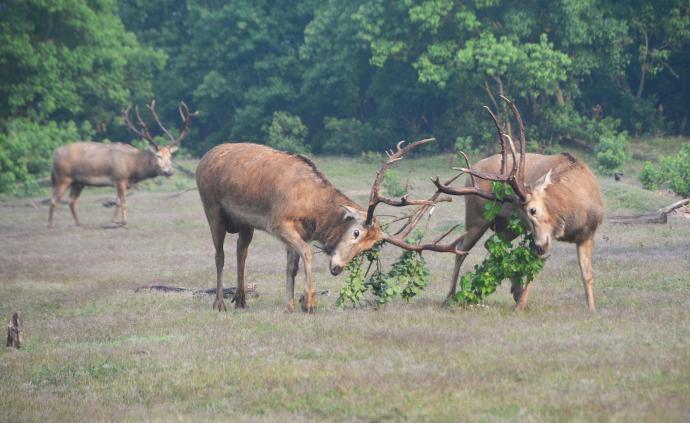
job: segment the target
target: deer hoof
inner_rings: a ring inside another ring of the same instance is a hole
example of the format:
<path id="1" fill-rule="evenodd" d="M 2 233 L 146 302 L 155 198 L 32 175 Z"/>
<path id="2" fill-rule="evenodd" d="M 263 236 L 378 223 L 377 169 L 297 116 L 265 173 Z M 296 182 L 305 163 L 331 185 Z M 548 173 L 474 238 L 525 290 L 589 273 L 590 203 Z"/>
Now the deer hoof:
<path id="1" fill-rule="evenodd" d="M 246 308 L 246 302 L 245 297 L 246 296 L 242 295 L 235 294 L 234 298 L 233 296 L 232 302 L 234 302 L 236 310 L 238 308 Z"/>
<path id="2" fill-rule="evenodd" d="M 226 307 L 224 302 L 223 299 L 218 299 L 218 298 L 214 301 L 213 308 L 213 309 L 219 311 L 219 312 L 224 311 L 226 311 Z"/>
<path id="3" fill-rule="evenodd" d="M 287 311 L 287 312 L 292 313 L 294 312 L 294 307 L 293 302 L 292 300 L 288 302 L 286 307 Z"/>

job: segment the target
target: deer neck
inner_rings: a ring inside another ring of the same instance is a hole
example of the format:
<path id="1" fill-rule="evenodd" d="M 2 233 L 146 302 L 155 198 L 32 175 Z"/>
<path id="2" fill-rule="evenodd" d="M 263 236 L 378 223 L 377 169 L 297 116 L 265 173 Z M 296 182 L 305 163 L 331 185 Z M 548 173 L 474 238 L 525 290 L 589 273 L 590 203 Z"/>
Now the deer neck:
<path id="1" fill-rule="evenodd" d="M 155 154 L 147 150 L 141 150 L 137 156 L 135 169 L 131 178 L 132 182 L 138 182 L 145 179 L 152 178 L 159 175 L 159 171 Z"/>

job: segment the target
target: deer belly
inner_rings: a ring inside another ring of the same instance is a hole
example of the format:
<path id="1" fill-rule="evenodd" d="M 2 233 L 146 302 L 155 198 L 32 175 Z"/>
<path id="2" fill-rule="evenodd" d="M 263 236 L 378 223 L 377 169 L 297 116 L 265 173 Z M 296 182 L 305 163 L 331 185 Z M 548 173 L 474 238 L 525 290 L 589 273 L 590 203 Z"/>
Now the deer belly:
<path id="1" fill-rule="evenodd" d="M 115 185 L 111 177 L 106 175 L 81 175 L 77 174 L 74 176 L 74 180 L 84 185 L 89 186 L 113 186 Z"/>
<path id="2" fill-rule="evenodd" d="M 271 222 L 270 213 L 259 209 L 250 205 L 233 203 L 231 200 L 227 200 L 221 203 L 226 218 L 234 225 L 247 225 L 260 230 L 270 232 Z"/>

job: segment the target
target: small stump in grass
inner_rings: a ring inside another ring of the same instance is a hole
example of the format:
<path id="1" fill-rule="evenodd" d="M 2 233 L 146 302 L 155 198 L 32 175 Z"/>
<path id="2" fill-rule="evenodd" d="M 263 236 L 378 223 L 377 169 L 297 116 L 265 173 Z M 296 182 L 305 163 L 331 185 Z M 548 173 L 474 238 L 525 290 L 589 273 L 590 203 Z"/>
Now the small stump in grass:
<path id="1" fill-rule="evenodd" d="M 13 313 L 10 323 L 9 322 L 7 329 L 7 341 L 6 346 L 9 347 L 20 348 L 22 343 L 22 331 L 19 319 L 20 313 L 17 311 Z"/>

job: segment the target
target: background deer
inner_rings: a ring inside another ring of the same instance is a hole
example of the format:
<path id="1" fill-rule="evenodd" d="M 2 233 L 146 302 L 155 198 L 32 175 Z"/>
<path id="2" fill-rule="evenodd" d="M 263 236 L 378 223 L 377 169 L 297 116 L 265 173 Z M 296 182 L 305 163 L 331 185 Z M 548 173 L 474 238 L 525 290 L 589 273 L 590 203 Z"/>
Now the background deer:
<path id="1" fill-rule="evenodd" d="M 447 245 L 439 245 L 438 240 L 432 244 L 412 245 L 405 242 L 404 238 L 419 221 L 419 213 L 413 215 L 403 231 L 393 236 L 383 233 L 373 213 L 377 205 L 383 203 L 395 206 L 421 205 L 428 206 L 447 199 L 436 195 L 429 200 L 388 199 L 378 193 L 386 169 L 417 146 L 432 140 L 418 141 L 403 148 L 399 142 L 397 152 L 388 152 L 388 159 L 376 175 L 368 207 L 366 211 L 333 186 L 308 157 L 278 151 L 262 145 L 243 143 L 218 145 L 203 156 L 196 170 L 197 185 L 211 232 L 214 246 L 217 275 L 217 295 L 212 308 L 224 312 L 222 272 L 224 265 L 223 244 L 227 233 L 237 233 L 237 289 L 233 299 L 236 308 L 246 307 L 244 272 L 248 249 L 255 229 L 263 230 L 282 241 L 287 246 L 287 259 L 285 303 L 289 312 L 294 310 L 294 281 L 301 259 L 304 266 L 306 281 L 304 310 L 313 314 L 315 307 L 315 293 L 312 275 L 313 254 L 309 242 L 318 241 L 330 259 L 329 268 L 332 275 L 338 275 L 354 256 L 373 247 L 376 242 L 383 240 L 414 251 L 426 250 L 456 252 L 457 240 Z"/>
<path id="2" fill-rule="evenodd" d="M 135 112 L 139 128 L 131 122 L 129 109 L 125 110 L 125 121 L 129 129 L 149 143 L 149 150 L 140 150 L 128 144 L 117 143 L 107 144 L 92 142 L 77 142 L 60 147 L 54 152 L 51 179 L 53 190 L 49 212 L 49 228 L 53 227 L 53 212 L 67 188 L 71 188 L 69 206 L 77 227 L 80 223 L 76 209 L 77 199 L 85 186 L 115 186 L 117 190 L 117 202 L 112 222 L 117 222 L 118 212 L 121 212 L 121 225 L 126 225 L 127 215 L 126 192 L 131 185 L 142 180 L 162 175 L 168 177 L 173 174 L 172 155 L 177 149 L 179 143 L 187 136 L 192 118 L 198 113 L 190 113 L 186 105 L 182 102 L 178 108 L 183 122 L 183 127 L 178 137 L 174 138 L 170 132 L 162 125 L 155 109 L 155 100 L 147 107 L 158 124 L 171 141 L 169 145 L 163 146 L 156 143 L 147 126 L 136 107 Z"/>
<path id="3" fill-rule="evenodd" d="M 564 153 L 553 155 L 525 154 L 525 130 L 520 113 L 511 101 L 502 96 L 503 100 L 511 107 L 519 126 L 519 160 L 511 137 L 503 132 L 496 116 L 487 108 L 495 123 L 501 148 L 501 154 L 480 160 L 475 166 L 459 169 L 469 175 L 465 188 L 455 189 L 439 182 L 437 177 L 434 181 L 440 191 L 448 194 L 465 196 L 465 223 L 467 231 L 459 248 L 468 252 L 490 227 L 504 239 L 511 240 L 517 237 L 506 228 L 513 209 L 518 211 L 532 233 L 538 254 L 544 258 L 548 256 L 554 240 L 575 243 L 588 306 L 591 311 L 595 310 L 593 288 L 592 259 L 595 232 L 603 220 L 604 208 L 602 196 L 596 179 L 588 167 L 569 153 Z M 495 199 L 491 191 L 491 181 L 500 181 L 509 183 L 515 194 L 504 206 L 502 211 L 493 223 L 484 219 L 484 205 L 486 201 Z M 521 286 L 513 281 L 511 289 L 518 310 L 524 308 L 527 302 L 530 285 Z M 449 300 L 455 295 L 460 269 L 465 257 L 457 254 L 448 296 Z M 511 151 L 510 157 L 506 151 L 506 143 Z"/>

